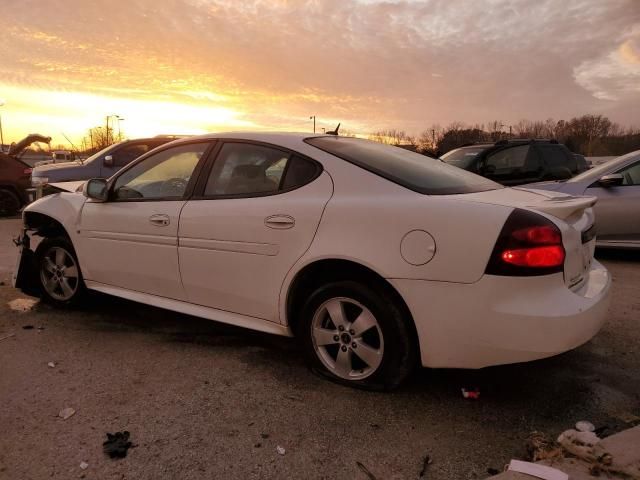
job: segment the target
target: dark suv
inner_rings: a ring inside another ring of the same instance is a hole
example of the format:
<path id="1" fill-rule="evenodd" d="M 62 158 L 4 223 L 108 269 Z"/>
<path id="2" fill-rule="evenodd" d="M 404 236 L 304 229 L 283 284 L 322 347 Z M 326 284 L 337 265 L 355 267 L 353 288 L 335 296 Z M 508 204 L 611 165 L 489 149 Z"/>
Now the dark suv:
<path id="1" fill-rule="evenodd" d="M 575 175 L 584 171 L 588 168 L 586 162 L 581 161 L 565 146 L 554 140 L 539 140 L 504 140 L 489 144 L 476 144 L 464 146 L 446 153 L 441 158 L 444 162 L 478 174 L 504 185 L 513 186 L 547 180 L 561 180 L 570 178 Z"/>
<path id="2" fill-rule="evenodd" d="M 40 165 L 34 168 L 32 174 L 32 185 L 38 185 L 59 182 L 87 180 L 93 178 L 108 178 L 125 166 L 143 154 L 161 145 L 182 137 L 173 135 L 161 135 L 156 137 L 131 140 L 126 140 L 107 147 L 88 158 L 88 160 Z"/>

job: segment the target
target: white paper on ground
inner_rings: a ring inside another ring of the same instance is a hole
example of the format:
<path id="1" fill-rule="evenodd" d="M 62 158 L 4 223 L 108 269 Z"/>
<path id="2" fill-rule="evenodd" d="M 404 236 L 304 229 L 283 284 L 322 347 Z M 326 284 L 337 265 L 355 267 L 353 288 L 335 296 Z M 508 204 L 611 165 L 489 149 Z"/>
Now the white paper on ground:
<path id="1" fill-rule="evenodd" d="M 569 480 L 569 475 L 554 468 L 529 462 L 526 462 L 512 459 L 507 470 L 526 474 L 545 480 Z"/>

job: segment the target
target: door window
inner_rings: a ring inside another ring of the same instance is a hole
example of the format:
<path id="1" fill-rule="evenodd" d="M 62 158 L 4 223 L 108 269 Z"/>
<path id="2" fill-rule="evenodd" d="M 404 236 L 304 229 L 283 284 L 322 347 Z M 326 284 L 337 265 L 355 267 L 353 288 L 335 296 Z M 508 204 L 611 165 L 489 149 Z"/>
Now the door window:
<path id="1" fill-rule="evenodd" d="M 503 176 L 521 173 L 537 171 L 539 166 L 534 156 L 529 155 L 530 146 L 526 145 L 522 145 L 496 151 L 488 155 L 485 162 L 484 172 L 489 175 Z"/>
<path id="2" fill-rule="evenodd" d="M 194 144 L 182 145 L 167 149 L 150 156 L 126 171 L 116 179 L 113 189 L 113 195 L 116 200 L 149 199 L 178 199 L 183 197 L 195 168 L 208 146 L 207 142 Z"/>
<path id="3" fill-rule="evenodd" d="M 297 156 L 292 156 L 287 152 L 266 146 L 233 142 L 224 144 L 217 157 L 206 185 L 204 196 L 249 196 L 275 194 L 282 190 L 295 188 L 310 182 L 317 177 L 320 171 L 319 167 L 313 162 Z"/>
<path id="4" fill-rule="evenodd" d="M 618 173 L 622 174 L 624 178 L 622 185 L 628 186 L 633 185 L 640 185 L 640 162 L 638 162 L 621 170 Z"/>
<path id="5" fill-rule="evenodd" d="M 135 144 L 131 145 L 127 145 L 118 150 L 112 154 L 114 166 L 117 167 L 124 167 L 143 154 L 149 151 L 150 149 L 149 145 L 143 144 Z"/>
<path id="6" fill-rule="evenodd" d="M 573 173 L 577 172 L 578 168 L 575 156 L 566 154 L 561 145 L 538 145 L 537 147 L 547 166 L 551 169 L 556 169 L 560 167 L 568 168 Z"/>

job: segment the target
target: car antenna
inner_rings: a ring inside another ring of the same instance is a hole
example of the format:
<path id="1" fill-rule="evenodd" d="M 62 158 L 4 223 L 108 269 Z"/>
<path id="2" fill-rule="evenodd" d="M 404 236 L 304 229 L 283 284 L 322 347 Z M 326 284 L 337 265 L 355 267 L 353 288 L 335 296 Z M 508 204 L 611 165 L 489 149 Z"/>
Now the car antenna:
<path id="1" fill-rule="evenodd" d="M 64 133 L 65 132 L 61 132 L 61 133 L 67 141 L 72 147 L 74 152 L 80 161 L 81 164 L 83 164 L 83 162 L 80 156 L 79 152 L 77 148 Z"/>
<path id="2" fill-rule="evenodd" d="M 325 133 L 329 135 L 333 135 L 337 136 L 339 135 L 338 131 L 340 127 L 341 123 L 338 123 L 338 124 L 335 130 L 333 131 L 329 131 Z"/>

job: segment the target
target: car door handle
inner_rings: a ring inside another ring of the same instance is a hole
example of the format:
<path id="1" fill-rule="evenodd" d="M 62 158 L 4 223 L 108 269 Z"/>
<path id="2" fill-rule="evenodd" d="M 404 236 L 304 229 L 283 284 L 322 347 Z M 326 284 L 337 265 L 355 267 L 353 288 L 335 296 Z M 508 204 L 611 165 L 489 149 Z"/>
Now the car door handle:
<path id="1" fill-rule="evenodd" d="M 265 219 L 265 225 L 270 228 L 277 229 L 289 229 L 295 226 L 295 219 L 289 215 L 279 214 L 276 215 L 272 215 L 266 218 Z"/>
<path id="2" fill-rule="evenodd" d="M 170 219 L 168 215 L 160 214 L 155 214 L 149 217 L 149 219 L 150 223 L 156 226 L 168 226 L 170 223 Z"/>

